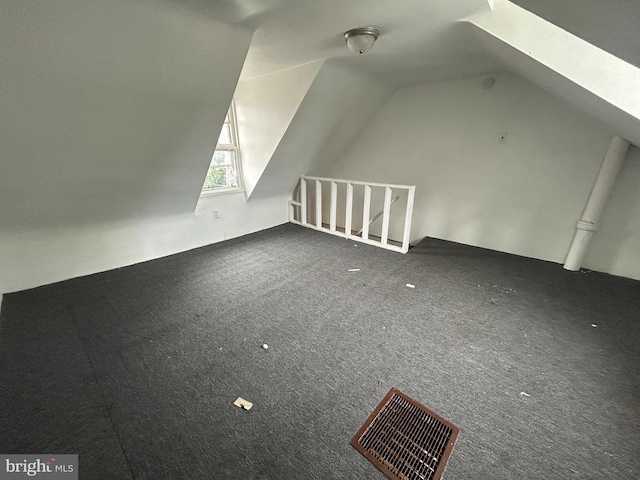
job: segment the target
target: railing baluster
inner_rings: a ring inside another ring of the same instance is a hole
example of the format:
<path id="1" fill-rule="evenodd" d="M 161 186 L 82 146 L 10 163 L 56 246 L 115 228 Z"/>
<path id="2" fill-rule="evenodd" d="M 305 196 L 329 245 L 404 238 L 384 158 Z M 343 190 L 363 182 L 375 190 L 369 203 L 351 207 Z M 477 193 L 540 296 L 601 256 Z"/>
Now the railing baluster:
<path id="1" fill-rule="evenodd" d="M 301 206 L 301 222 L 303 225 L 307 224 L 307 187 L 306 180 L 302 177 L 300 178 L 301 186 L 300 184 Z"/>
<path id="2" fill-rule="evenodd" d="M 316 227 L 321 229 L 322 225 L 322 185 L 320 180 L 316 180 L 315 184 L 316 188 L 316 193 L 315 191 L 316 197 Z"/>
<path id="3" fill-rule="evenodd" d="M 383 212 L 382 228 L 381 239 L 381 245 L 386 246 L 388 242 L 388 238 L 390 217 L 391 202 L 392 190 L 390 187 L 386 187 L 385 192 Z"/>
<path id="4" fill-rule="evenodd" d="M 405 221 L 403 237 L 402 248 L 402 253 L 407 253 L 409 246 L 411 226 L 415 194 L 415 186 L 409 187 L 408 194 L 407 205 L 405 215 Z"/>
<path id="5" fill-rule="evenodd" d="M 291 221 L 314 229 L 349 238 L 356 238 L 363 243 L 369 244 L 395 251 L 407 253 L 409 246 L 411 224 L 415 195 L 415 186 L 385 184 L 309 176 L 300 176 L 299 203 L 294 200 L 289 201 Z M 402 243 L 401 247 L 389 239 L 391 224 L 392 207 L 400 197 L 400 194 L 392 198 L 393 190 L 407 190 L 407 206 L 404 214 L 405 220 Z M 362 217 L 362 229 L 355 236 L 353 232 L 354 185 L 363 185 L 364 191 Z M 337 221 L 338 185 L 343 183 L 346 187 L 344 233 L 339 228 Z M 383 209 L 371 217 L 371 208 L 372 187 L 385 188 L 384 202 Z M 327 229 L 323 223 L 323 194 L 322 190 L 323 182 L 330 183 L 330 210 Z M 313 181 L 315 185 L 315 222 L 309 223 L 307 181 Z M 370 239 L 370 225 L 376 221 L 382 215 L 382 230 L 380 241 L 376 238 Z M 295 206 L 300 206 L 300 223 L 295 218 Z"/>
<path id="6" fill-rule="evenodd" d="M 368 240 L 369 230 L 370 213 L 371 191 L 371 186 L 365 184 L 364 191 L 363 216 L 362 239 Z"/>
<path id="7" fill-rule="evenodd" d="M 331 195 L 330 218 L 330 231 L 335 232 L 336 230 L 336 220 L 337 214 L 336 216 L 337 204 L 337 184 L 334 180 L 331 184 Z"/>
<path id="8" fill-rule="evenodd" d="M 347 183 L 346 201 L 345 224 L 345 234 L 349 237 L 352 233 L 352 219 L 353 197 L 353 183 Z"/>

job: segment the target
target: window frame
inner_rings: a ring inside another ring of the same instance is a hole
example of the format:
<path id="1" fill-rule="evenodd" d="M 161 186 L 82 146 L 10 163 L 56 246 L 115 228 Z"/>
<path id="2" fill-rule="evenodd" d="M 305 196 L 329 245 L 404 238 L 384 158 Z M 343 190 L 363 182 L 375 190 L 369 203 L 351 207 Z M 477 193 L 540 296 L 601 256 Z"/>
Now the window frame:
<path id="1" fill-rule="evenodd" d="M 211 188 L 205 189 L 203 184 L 200 196 L 206 196 L 230 193 L 243 192 L 242 175 L 240 156 L 240 150 L 238 136 L 236 117 L 235 101 L 232 99 L 221 130 L 218 136 L 218 141 L 225 125 L 229 125 L 229 129 L 232 143 L 226 144 L 217 143 L 214 152 L 212 153 L 210 162 L 207 170 L 207 174 L 212 166 L 213 158 L 217 151 L 229 152 L 232 162 L 219 165 L 215 165 L 215 167 L 233 167 L 236 173 L 238 186 Z"/>

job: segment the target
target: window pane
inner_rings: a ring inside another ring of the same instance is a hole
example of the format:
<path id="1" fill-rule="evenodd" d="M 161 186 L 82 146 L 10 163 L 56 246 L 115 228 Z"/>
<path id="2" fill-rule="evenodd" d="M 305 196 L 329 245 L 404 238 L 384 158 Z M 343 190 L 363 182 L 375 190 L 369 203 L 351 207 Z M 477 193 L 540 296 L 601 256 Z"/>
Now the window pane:
<path id="1" fill-rule="evenodd" d="M 214 189 L 236 187 L 238 186 L 238 180 L 234 167 L 228 166 L 220 167 L 210 166 L 203 188 L 204 189 Z"/>
<path id="2" fill-rule="evenodd" d="M 205 189 L 209 189 L 220 188 L 226 186 L 226 167 L 210 167 L 203 187 Z"/>
<path id="3" fill-rule="evenodd" d="M 227 187 L 237 187 L 240 185 L 239 184 L 236 172 L 235 167 L 226 167 L 226 177 Z"/>
<path id="4" fill-rule="evenodd" d="M 211 164 L 212 166 L 219 165 L 224 165 L 233 164 L 232 152 L 223 150 L 216 150 L 212 158 Z"/>
<path id="5" fill-rule="evenodd" d="M 210 165 L 203 186 L 203 191 L 222 190 L 228 189 L 241 188 L 241 180 L 239 170 L 237 145 L 235 143 L 237 136 L 235 121 L 233 117 L 233 111 L 231 107 L 226 116 L 225 121 L 221 128 L 216 149 L 211 158 Z"/>
<path id="6" fill-rule="evenodd" d="M 232 144 L 232 138 L 229 124 L 224 124 L 219 136 L 218 143 L 219 144 Z"/>

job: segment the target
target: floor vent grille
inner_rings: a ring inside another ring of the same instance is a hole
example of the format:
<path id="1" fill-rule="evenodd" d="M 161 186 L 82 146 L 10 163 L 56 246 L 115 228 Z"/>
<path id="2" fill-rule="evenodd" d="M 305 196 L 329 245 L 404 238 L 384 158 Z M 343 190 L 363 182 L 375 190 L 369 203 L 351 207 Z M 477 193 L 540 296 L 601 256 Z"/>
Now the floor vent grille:
<path id="1" fill-rule="evenodd" d="M 392 388 L 352 439 L 350 444 L 390 479 L 415 480 L 437 480 L 441 478 L 460 430 L 452 424 L 398 390 Z"/>

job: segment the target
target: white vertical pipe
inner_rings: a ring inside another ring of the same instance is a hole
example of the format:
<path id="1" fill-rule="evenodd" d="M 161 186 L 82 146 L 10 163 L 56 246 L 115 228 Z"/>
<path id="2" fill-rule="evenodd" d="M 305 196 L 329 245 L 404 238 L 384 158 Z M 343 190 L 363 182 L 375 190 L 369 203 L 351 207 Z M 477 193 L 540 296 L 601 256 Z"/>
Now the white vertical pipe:
<path id="1" fill-rule="evenodd" d="M 390 217 L 391 202 L 392 190 L 390 187 L 385 187 L 385 194 L 383 208 L 382 232 L 381 235 L 381 245 L 386 246 L 388 242 L 388 238 Z"/>
<path id="2" fill-rule="evenodd" d="M 606 154 L 583 215 L 581 220 L 597 224 L 600 220 L 601 214 L 612 189 L 615 181 L 628 150 L 630 143 L 622 137 L 616 135 L 612 139 L 608 150 Z"/>
<path id="3" fill-rule="evenodd" d="M 301 185 L 300 183 L 301 207 L 301 222 L 303 225 L 307 223 L 307 186 L 306 181 L 302 176 L 300 179 Z"/>
<path id="4" fill-rule="evenodd" d="M 322 184 L 320 180 L 315 180 L 316 193 L 315 191 L 316 197 L 316 227 L 321 228 L 322 226 Z"/>
<path id="5" fill-rule="evenodd" d="M 347 183 L 346 201 L 345 222 L 345 235 L 350 236 L 352 233 L 352 220 L 353 198 L 353 186 L 351 183 Z"/>
<path id="6" fill-rule="evenodd" d="M 335 232 L 336 230 L 336 220 L 337 214 L 336 216 L 337 204 L 337 184 L 334 180 L 331 183 L 331 193 L 330 216 L 330 231 Z"/>
<path id="7" fill-rule="evenodd" d="M 409 189 L 408 192 L 407 205 L 405 215 L 405 220 L 403 237 L 402 246 L 402 253 L 407 253 L 409 248 L 410 235 L 415 194 L 415 186 Z"/>
<path id="8" fill-rule="evenodd" d="M 369 231 L 370 213 L 371 191 L 371 185 L 365 185 L 364 190 L 363 214 L 362 239 L 368 239 Z"/>
<path id="9" fill-rule="evenodd" d="M 594 232 L 599 228 L 599 221 L 604 207 L 612 189 L 621 166 L 630 145 L 628 141 L 621 137 L 616 135 L 612 139 L 602 164 L 581 219 L 577 223 L 577 230 L 566 260 L 564 266 L 566 270 L 576 271 L 580 269 Z"/>

